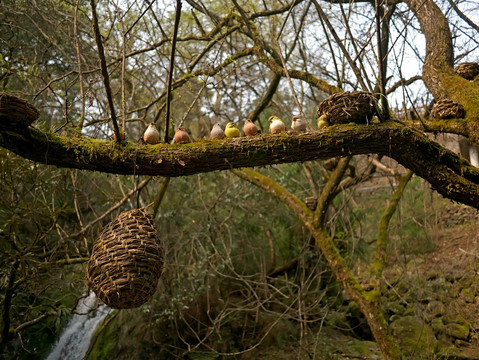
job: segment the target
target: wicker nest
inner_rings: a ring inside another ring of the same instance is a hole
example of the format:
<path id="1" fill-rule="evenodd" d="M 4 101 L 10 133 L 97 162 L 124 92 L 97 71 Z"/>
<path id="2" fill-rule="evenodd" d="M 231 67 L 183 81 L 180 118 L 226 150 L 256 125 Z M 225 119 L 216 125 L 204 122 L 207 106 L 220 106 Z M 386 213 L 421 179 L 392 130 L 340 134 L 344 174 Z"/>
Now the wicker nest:
<path id="1" fill-rule="evenodd" d="M 472 80 L 477 76 L 479 75 L 479 64 L 474 62 L 465 62 L 457 65 L 456 69 L 455 67 L 455 72 L 462 77 L 468 80 Z"/>
<path id="2" fill-rule="evenodd" d="M 433 106 L 430 115 L 431 119 L 443 119 L 460 118 L 464 118 L 465 114 L 465 111 L 462 105 L 452 100 L 448 99 L 443 99 L 436 102 Z"/>
<path id="3" fill-rule="evenodd" d="M 151 218 L 145 209 L 135 209 L 122 213 L 114 220 L 107 225 L 95 243 L 88 263 L 86 277 L 89 286 L 104 303 L 113 308 L 121 309 L 138 307 L 150 299 L 156 290 L 158 281 L 163 269 L 163 250 L 158 235 Z"/>
<path id="4" fill-rule="evenodd" d="M 10 128 L 27 127 L 36 120 L 39 116 L 39 111 L 32 105 L 27 102 L 27 101 L 14 96 L 8 95 L 4 93 L 0 93 L 0 123 L 4 123 L 2 125 Z"/>
<path id="5" fill-rule="evenodd" d="M 377 101 L 372 93 L 364 91 L 356 91 L 352 92 L 345 92 L 335 94 L 324 100 L 319 104 L 317 112 L 318 116 L 326 114 L 330 123 L 333 124 L 344 124 L 352 122 L 364 124 L 369 123 L 372 119 L 373 116 L 377 114 Z"/>

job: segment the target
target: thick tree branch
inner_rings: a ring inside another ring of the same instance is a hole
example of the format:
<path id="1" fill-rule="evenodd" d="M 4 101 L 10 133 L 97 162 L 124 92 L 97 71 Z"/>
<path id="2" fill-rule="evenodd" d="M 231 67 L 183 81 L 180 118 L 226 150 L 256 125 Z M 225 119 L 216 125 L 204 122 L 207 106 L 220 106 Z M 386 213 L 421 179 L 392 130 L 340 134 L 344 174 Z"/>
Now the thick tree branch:
<path id="1" fill-rule="evenodd" d="M 375 153 L 391 157 L 426 180 L 445 197 L 479 208 L 479 170 L 473 167 L 465 160 L 413 129 L 394 122 L 389 122 L 378 125 L 338 125 L 317 131 L 294 134 L 263 135 L 252 138 L 239 138 L 216 141 L 205 141 L 182 145 L 159 144 L 154 146 L 146 145 L 137 145 L 128 141 L 122 145 L 114 142 L 62 136 L 42 132 L 32 127 L 26 128 L 13 127 L 8 119 L 0 116 L 0 145 L 25 158 L 45 164 L 119 174 L 155 175 L 175 177 L 219 170 L 269 165 L 273 164 L 331 158 L 337 156 Z"/>
<path id="2" fill-rule="evenodd" d="M 403 0 L 414 13 L 420 23 L 422 31 L 426 39 L 426 56 L 423 68 L 423 81 L 436 99 L 448 98 L 458 102 L 463 105 L 466 111 L 466 119 L 479 123 L 479 82 L 471 82 L 461 77 L 454 72 L 453 65 L 454 56 L 453 51 L 452 35 L 450 30 L 448 21 L 440 9 L 433 0 Z"/>
<path id="3" fill-rule="evenodd" d="M 312 217 L 312 211 L 307 207 L 305 203 L 298 198 L 293 194 L 286 190 L 272 179 L 256 171 L 249 169 L 233 169 L 234 174 L 243 179 L 248 181 L 265 190 L 269 193 L 273 195 L 282 202 L 297 215 L 303 218 L 304 222 L 307 219 Z"/>

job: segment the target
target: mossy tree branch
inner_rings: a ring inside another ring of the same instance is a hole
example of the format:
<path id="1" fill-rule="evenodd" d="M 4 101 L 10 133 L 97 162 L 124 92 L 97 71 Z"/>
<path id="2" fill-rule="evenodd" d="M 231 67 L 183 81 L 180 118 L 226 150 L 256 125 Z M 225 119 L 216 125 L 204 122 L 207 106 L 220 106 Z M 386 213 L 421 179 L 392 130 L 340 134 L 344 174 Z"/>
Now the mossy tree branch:
<path id="1" fill-rule="evenodd" d="M 401 353 L 395 340 L 388 332 L 388 326 L 379 306 L 376 290 L 369 292 L 363 289 L 361 285 L 349 268 L 345 259 L 340 253 L 333 240 L 329 235 L 324 225 L 324 221 L 318 222 L 317 214 L 309 209 L 301 200 L 270 178 L 250 169 L 232 170 L 238 176 L 261 188 L 281 201 L 295 214 L 315 239 L 318 246 L 336 277 L 351 297 L 358 305 L 365 316 L 377 342 L 386 359 L 401 359 Z M 318 210 L 321 206 L 326 211 L 339 184 L 350 160 L 349 156 L 340 160 L 323 190 L 318 203 L 317 211 L 321 214 L 324 210 Z"/>
<path id="2" fill-rule="evenodd" d="M 448 20 L 433 0 L 403 0 L 409 7 L 420 22 L 421 28 L 426 40 L 426 56 L 423 68 L 423 74 L 422 78 L 429 90 L 436 99 L 449 98 L 463 105 L 466 111 L 466 120 L 475 122 L 479 122 L 479 81 L 469 81 L 461 77 L 454 72 L 453 65 L 454 54 L 453 47 L 452 36 L 449 26 Z"/>
<path id="3" fill-rule="evenodd" d="M 389 122 L 378 125 L 337 125 L 320 130 L 294 134 L 263 135 L 252 138 L 240 138 L 215 141 L 204 141 L 181 145 L 158 144 L 153 146 L 147 145 L 139 145 L 129 142 L 119 144 L 109 141 L 94 140 L 78 137 L 67 137 L 39 131 L 32 127 L 27 127 L 20 121 L 16 122 L 16 118 L 3 113 L 0 117 L 0 145 L 25 158 L 42 163 L 64 167 L 98 171 L 119 174 L 132 174 L 176 177 L 211 171 L 331 158 L 331 157 L 374 153 L 391 157 L 426 180 L 442 195 L 459 202 L 479 208 L 479 170 L 475 168 L 452 152 L 413 129 L 395 122 Z"/>
<path id="4" fill-rule="evenodd" d="M 324 226 L 325 216 L 331 202 L 336 195 L 336 191 L 339 184 L 344 175 L 352 156 L 348 156 L 339 160 L 338 164 L 332 173 L 328 181 L 323 188 L 319 197 L 317 207 L 315 211 L 315 226 Z"/>
<path id="5" fill-rule="evenodd" d="M 386 256 L 387 244 L 389 236 L 389 227 L 390 221 L 398 206 L 400 200 L 408 183 L 412 177 L 413 173 L 412 171 L 408 170 L 405 175 L 401 176 L 398 186 L 393 194 L 389 203 L 381 218 L 379 225 L 377 239 L 377 244 L 375 258 L 371 266 L 370 271 L 372 275 L 378 278 L 381 277 L 386 261 Z"/>

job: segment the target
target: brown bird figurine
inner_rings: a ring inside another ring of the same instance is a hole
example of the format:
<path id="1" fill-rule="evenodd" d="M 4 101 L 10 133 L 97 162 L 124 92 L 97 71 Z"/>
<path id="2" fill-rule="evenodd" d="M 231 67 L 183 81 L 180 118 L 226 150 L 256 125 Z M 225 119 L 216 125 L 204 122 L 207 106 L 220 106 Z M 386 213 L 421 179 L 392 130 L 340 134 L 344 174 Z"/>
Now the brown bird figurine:
<path id="1" fill-rule="evenodd" d="M 148 144 L 156 144 L 160 142 L 160 135 L 157 129 L 156 128 L 154 123 L 151 123 L 145 131 L 143 137 L 144 142 Z"/>
<path id="2" fill-rule="evenodd" d="M 244 124 L 243 129 L 244 134 L 247 136 L 255 136 L 258 132 L 258 130 L 255 124 L 249 119 L 247 119 Z"/>
<path id="3" fill-rule="evenodd" d="M 174 137 L 174 142 L 177 144 L 184 144 L 192 142 L 187 132 L 181 127 L 179 127 L 178 129 L 177 127 Z"/>

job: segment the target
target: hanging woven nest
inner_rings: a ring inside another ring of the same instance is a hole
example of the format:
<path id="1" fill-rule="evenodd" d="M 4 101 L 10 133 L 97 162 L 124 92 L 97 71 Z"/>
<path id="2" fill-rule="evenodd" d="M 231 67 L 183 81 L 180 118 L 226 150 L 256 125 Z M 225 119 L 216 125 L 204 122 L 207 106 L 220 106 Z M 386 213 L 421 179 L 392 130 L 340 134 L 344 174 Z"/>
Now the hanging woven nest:
<path id="1" fill-rule="evenodd" d="M 464 118 L 465 114 L 464 107 L 460 104 L 452 100 L 448 99 L 443 99 L 436 102 L 433 106 L 430 115 L 431 119 L 441 119 Z"/>
<path id="2" fill-rule="evenodd" d="M 114 220 L 107 225 L 95 243 L 88 263 L 86 277 L 89 286 L 104 303 L 113 308 L 121 309 L 138 307 L 150 299 L 156 291 L 157 285 L 163 269 L 163 250 L 156 229 L 150 216 L 145 209 L 135 209 L 122 213 Z"/>
<path id="3" fill-rule="evenodd" d="M 3 123 L 10 128 L 25 128 L 35 121 L 39 116 L 39 112 L 34 106 L 30 104 L 25 100 L 0 92 L 0 123 Z"/>
<path id="4" fill-rule="evenodd" d="M 472 80 L 477 76 L 479 75 L 479 64 L 474 62 L 465 62 L 457 65 L 455 69 L 455 72 L 462 77 L 468 80 Z"/>
<path id="5" fill-rule="evenodd" d="M 356 91 L 352 92 L 346 92 L 334 94 L 321 102 L 318 107 L 317 113 L 318 117 L 322 115 L 326 115 L 330 124 L 346 124 L 352 122 L 363 124 L 369 123 L 377 112 L 378 107 L 376 98 L 374 97 L 372 93 L 364 91 Z"/>

